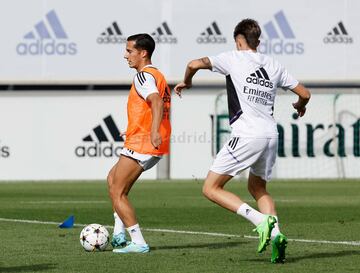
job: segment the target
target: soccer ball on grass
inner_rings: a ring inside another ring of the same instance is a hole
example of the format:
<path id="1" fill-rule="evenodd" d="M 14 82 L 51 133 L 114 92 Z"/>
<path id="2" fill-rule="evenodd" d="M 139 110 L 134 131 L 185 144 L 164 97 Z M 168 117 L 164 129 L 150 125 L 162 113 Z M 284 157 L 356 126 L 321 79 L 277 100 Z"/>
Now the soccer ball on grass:
<path id="1" fill-rule="evenodd" d="M 86 251 L 101 251 L 105 250 L 109 242 L 109 233 L 105 227 L 99 224 L 91 224 L 85 227 L 84 227 L 80 234 L 80 243 Z"/>

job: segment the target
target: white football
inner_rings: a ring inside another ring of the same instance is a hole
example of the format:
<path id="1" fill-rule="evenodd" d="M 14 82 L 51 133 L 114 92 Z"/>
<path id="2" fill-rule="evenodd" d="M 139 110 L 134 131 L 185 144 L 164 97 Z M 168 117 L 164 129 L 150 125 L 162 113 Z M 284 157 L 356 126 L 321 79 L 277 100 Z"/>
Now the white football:
<path id="1" fill-rule="evenodd" d="M 83 247 L 86 251 L 104 251 L 107 246 L 109 242 L 109 233 L 105 227 L 99 224 L 91 224 L 85 227 L 84 227 L 80 234 L 80 242 Z"/>

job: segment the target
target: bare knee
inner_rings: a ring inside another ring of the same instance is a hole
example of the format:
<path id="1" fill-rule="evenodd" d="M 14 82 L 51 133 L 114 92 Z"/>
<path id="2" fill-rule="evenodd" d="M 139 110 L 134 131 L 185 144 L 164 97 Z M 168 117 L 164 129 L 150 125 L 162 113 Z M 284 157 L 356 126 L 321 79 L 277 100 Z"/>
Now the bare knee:
<path id="1" fill-rule="evenodd" d="M 212 201 L 215 201 L 219 193 L 219 191 L 223 190 L 224 185 L 233 177 L 229 175 L 222 175 L 209 171 L 208 175 L 203 186 L 202 192 L 205 197 Z"/>
<path id="2" fill-rule="evenodd" d="M 108 189 L 109 194 L 110 198 L 112 198 L 112 194 L 114 189 L 112 188 L 114 188 L 113 181 L 114 177 L 113 179 L 113 173 L 110 171 L 107 177 Z"/>
<path id="3" fill-rule="evenodd" d="M 108 173 L 107 180 L 108 185 L 110 188 L 113 182 L 113 173 L 111 171 Z"/>
<path id="4" fill-rule="evenodd" d="M 205 197 L 209 199 L 210 192 L 209 188 L 205 183 L 202 188 L 202 192 Z"/>
<path id="5" fill-rule="evenodd" d="M 112 183 L 109 187 L 109 193 L 110 197 L 114 203 L 115 200 L 120 201 L 125 198 L 127 198 L 127 193 L 126 189 L 125 189 L 119 185 Z"/>
<path id="6" fill-rule="evenodd" d="M 214 197 L 216 192 L 218 188 L 221 188 L 218 186 L 212 185 L 208 185 L 206 182 L 203 186 L 202 191 L 203 195 L 208 199 L 210 200 L 214 200 Z"/>
<path id="7" fill-rule="evenodd" d="M 115 180 L 114 173 L 110 172 L 108 175 L 107 179 L 108 185 L 109 194 L 110 198 L 114 201 L 117 199 L 121 199 L 125 197 L 126 197 L 127 193 L 126 189 L 123 186 L 122 188 L 122 184 L 116 183 L 115 184 Z"/>
<path id="8" fill-rule="evenodd" d="M 108 190 L 110 198 L 114 201 L 117 198 L 121 198 L 126 192 L 125 188 L 121 186 L 121 184 L 116 182 L 116 174 L 113 167 L 113 169 L 111 169 L 107 176 Z"/>

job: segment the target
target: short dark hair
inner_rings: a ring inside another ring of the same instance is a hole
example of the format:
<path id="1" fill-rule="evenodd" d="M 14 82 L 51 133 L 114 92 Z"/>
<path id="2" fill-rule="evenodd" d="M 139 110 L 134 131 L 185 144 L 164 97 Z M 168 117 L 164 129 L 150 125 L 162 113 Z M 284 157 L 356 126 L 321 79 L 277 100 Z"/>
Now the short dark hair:
<path id="1" fill-rule="evenodd" d="M 148 34 L 144 33 L 140 33 L 142 34 L 137 34 L 129 36 L 127 39 L 127 41 L 135 41 L 135 48 L 138 49 L 146 50 L 148 53 L 149 58 L 151 58 L 153 51 L 154 53 L 155 47 L 155 42 L 153 38 Z"/>
<path id="2" fill-rule="evenodd" d="M 234 30 L 234 39 L 236 39 L 237 35 L 241 34 L 245 37 L 246 41 L 250 48 L 255 49 L 256 49 L 260 42 L 259 38 L 260 38 L 261 33 L 261 29 L 256 21 L 252 19 L 245 19 L 240 22 L 237 25 Z"/>

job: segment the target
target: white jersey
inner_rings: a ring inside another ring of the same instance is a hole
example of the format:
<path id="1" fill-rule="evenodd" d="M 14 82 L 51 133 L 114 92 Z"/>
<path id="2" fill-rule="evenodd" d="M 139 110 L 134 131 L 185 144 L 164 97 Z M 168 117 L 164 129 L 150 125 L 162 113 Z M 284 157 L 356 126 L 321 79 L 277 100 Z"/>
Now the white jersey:
<path id="1" fill-rule="evenodd" d="M 214 72 L 218 72 L 226 76 L 226 83 L 230 124 L 232 128 L 232 135 L 244 137 L 253 137 L 257 138 L 270 137 L 277 137 L 278 133 L 276 123 L 273 117 L 274 104 L 277 88 L 281 87 L 293 89 L 298 85 L 298 81 L 293 78 L 282 65 L 272 58 L 263 54 L 249 50 L 235 50 L 222 53 L 216 56 L 209 57 Z"/>

